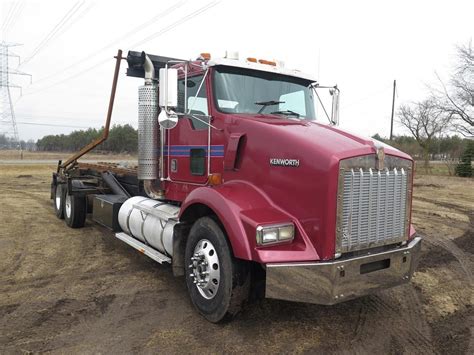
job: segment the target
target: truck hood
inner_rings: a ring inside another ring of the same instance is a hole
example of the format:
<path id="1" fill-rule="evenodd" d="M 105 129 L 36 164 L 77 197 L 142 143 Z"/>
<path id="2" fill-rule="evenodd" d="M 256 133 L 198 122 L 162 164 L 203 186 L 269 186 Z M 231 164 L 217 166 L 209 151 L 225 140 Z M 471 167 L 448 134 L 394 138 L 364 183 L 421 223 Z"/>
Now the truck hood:
<path id="1" fill-rule="evenodd" d="M 269 201 L 273 208 L 287 215 L 288 219 L 295 222 L 298 230 L 295 240 L 289 247 L 294 254 L 279 254 L 279 261 L 290 261 L 327 260 L 334 257 L 335 247 L 337 195 L 339 176 L 339 162 L 344 159 L 377 153 L 377 147 L 384 146 L 385 154 L 411 160 L 408 155 L 394 148 L 369 138 L 365 138 L 336 127 L 308 121 L 300 121 L 269 115 L 233 115 L 227 123 L 225 131 L 229 135 L 245 136 L 238 150 L 236 168 L 224 171 L 224 180 L 228 182 L 234 181 L 244 181 L 252 186 L 264 196 L 263 200 Z M 259 260 L 264 260 L 265 256 L 273 255 L 270 251 L 279 247 L 267 248 L 255 252 L 262 254 Z M 245 215 L 256 213 L 250 199 L 246 208 L 253 211 L 243 211 Z"/>
<path id="2" fill-rule="evenodd" d="M 333 126 L 312 121 L 287 119 L 277 115 L 245 115 L 243 114 L 238 116 L 246 120 L 245 126 L 248 125 L 250 130 L 262 128 L 265 131 L 270 131 L 270 137 L 273 137 L 281 143 L 288 145 L 288 150 L 304 150 L 310 152 L 316 151 L 322 156 L 339 160 L 351 157 L 376 153 L 378 148 L 383 147 L 386 154 L 410 160 L 413 160 L 410 156 L 402 152 L 396 148 L 370 137 L 364 137 L 348 130 Z"/>

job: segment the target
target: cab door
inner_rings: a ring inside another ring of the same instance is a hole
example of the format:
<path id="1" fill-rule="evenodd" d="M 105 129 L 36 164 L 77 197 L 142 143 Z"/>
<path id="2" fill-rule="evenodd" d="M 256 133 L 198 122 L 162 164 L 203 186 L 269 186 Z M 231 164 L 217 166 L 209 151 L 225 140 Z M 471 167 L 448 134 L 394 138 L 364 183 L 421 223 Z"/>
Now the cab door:
<path id="1" fill-rule="evenodd" d="M 208 179 L 208 142 L 209 134 L 212 134 L 207 123 L 209 120 L 208 115 L 209 113 L 207 84 L 203 74 L 187 78 L 187 106 L 185 103 L 185 83 L 184 79 L 179 80 L 178 85 L 178 112 L 185 112 L 185 105 L 187 108 L 190 113 L 180 117 L 176 127 L 167 131 L 168 136 L 166 141 L 169 143 L 165 146 L 165 154 L 168 159 L 169 176 L 173 182 L 178 182 L 196 184 L 206 184 Z M 223 146 L 222 151 L 218 151 L 211 146 L 211 156 L 218 154 L 223 154 Z"/>

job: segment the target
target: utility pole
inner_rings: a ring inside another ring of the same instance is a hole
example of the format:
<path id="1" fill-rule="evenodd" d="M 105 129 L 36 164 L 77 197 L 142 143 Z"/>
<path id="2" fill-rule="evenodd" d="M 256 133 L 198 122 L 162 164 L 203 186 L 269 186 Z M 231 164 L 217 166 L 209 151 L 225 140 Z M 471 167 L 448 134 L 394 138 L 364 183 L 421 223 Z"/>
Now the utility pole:
<path id="1" fill-rule="evenodd" d="M 19 56 L 8 52 L 10 47 L 18 46 L 21 44 L 9 43 L 2 41 L 0 44 L 0 120 L 0 129 L 7 135 L 12 135 L 14 140 L 21 152 L 22 149 L 15 117 L 10 88 L 19 88 L 21 94 L 22 87 L 14 84 L 10 82 L 10 75 L 25 75 L 30 76 L 30 82 L 31 80 L 31 75 L 20 71 L 16 69 L 12 69 L 9 63 L 9 57 L 15 57 L 19 58 Z"/>
<path id="2" fill-rule="evenodd" d="M 393 92 L 392 103 L 391 120 L 390 137 L 390 142 L 393 138 L 393 129 L 394 111 L 395 102 L 396 84 L 396 80 L 394 80 L 393 83 Z"/>

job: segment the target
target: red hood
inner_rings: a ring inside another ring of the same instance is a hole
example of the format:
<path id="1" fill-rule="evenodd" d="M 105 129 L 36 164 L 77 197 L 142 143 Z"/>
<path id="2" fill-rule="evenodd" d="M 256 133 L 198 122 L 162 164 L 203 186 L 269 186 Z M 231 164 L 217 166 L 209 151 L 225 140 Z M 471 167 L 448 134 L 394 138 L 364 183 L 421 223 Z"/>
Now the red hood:
<path id="1" fill-rule="evenodd" d="M 337 189 L 339 174 L 339 161 L 347 158 L 376 153 L 377 146 L 384 144 L 371 139 L 363 138 L 335 127 L 307 121 L 300 121 L 269 115 L 228 115 L 225 132 L 229 135 L 233 133 L 245 134 L 244 143 L 239 151 L 240 159 L 239 168 L 233 171 L 224 171 L 224 181 L 246 181 L 264 193 L 269 200 L 299 223 L 300 232 L 303 233 L 317 251 L 317 255 L 305 260 L 330 259 L 334 257 Z M 411 160 L 409 156 L 391 147 L 386 146 L 385 153 L 391 155 Z M 298 163 L 291 166 L 275 166 L 272 159 L 283 160 L 297 160 Z"/>
<path id="2" fill-rule="evenodd" d="M 261 115 L 241 114 L 234 117 L 237 118 L 243 118 L 249 126 L 261 127 L 263 123 L 267 130 L 269 125 L 273 127 L 275 136 L 287 140 L 289 143 L 293 141 L 304 150 L 312 150 L 316 149 L 320 154 L 340 160 L 350 157 L 375 153 L 378 147 L 383 146 L 386 154 L 391 155 L 410 160 L 413 160 L 410 156 L 389 145 L 374 139 L 361 136 L 350 132 L 341 128 L 311 121 L 286 119 L 279 115 Z"/>

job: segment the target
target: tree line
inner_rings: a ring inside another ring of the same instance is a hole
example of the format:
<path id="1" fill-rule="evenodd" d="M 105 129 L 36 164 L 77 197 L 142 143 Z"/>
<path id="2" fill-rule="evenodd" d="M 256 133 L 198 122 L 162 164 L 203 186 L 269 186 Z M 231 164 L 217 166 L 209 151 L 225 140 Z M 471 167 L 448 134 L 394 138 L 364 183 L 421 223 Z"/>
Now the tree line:
<path id="1" fill-rule="evenodd" d="M 471 165 L 474 134 L 474 53 L 471 40 L 468 44 L 456 46 L 456 63 L 451 70 L 449 80 L 445 82 L 436 73 L 437 85 L 428 87 L 429 91 L 428 95 L 420 101 L 402 104 L 397 113 L 399 123 L 408 130 L 420 149 L 425 169 L 429 170 L 429 160 L 435 150 L 436 152 L 437 139 L 443 135 L 450 134 L 458 134 L 468 139 L 460 156 L 465 165 L 465 176 L 472 176 L 472 169 Z"/>
<path id="2" fill-rule="evenodd" d="M 13 137 L 4 134 L 0 134 L 0 150 L 17 150 L 21 148 L 21 149 L 26 150 L 34 150 L 36 149 L 36 145 L 35 140 L 31 139 L 27 141 L 21 140 L 20 142 L 16 141 Z"/>
<path id="3" fill-rule="evenodd" d="M 467 148 L 471 140 L 457 135 L 450 136 L 434 137 L 429 147 L 428 154 L 429 161 L 438 160 L 458 161 L 463 153 Z M 414 137 L 406 135 L 394 136 L 392 140 L 388 138 L 382 137 L 377 133 L 373 138 L 388 144 L 408 154 L 416 160 L 423 160 L 425 153 L 422 147 L 418 143 Z"/>
<path id="4" fill-rule="evenodd" d="M 77 151 L 96 139 L 103 135 L 104 129 L 103 127 L 100 129 L 90 128 L 86 130 L 76 130 L 69 134 L 51 135 L 44 136 L 36 142 L 36 149 L 40 151 Z M 108 139 L 94 150 L 104 151 L 118 153 L 133 153 L 137 152 L 138 142 L 138 131 L 128 124 L 123 125 L 115 125 L 110 129 Z"/>
<path id="5" fill-rule="evenodd" d="M 457 135 L 440 137 L 433 137 L 427 150 L 419 145 L 418 141 L 412 136 L 403 135 L 394 137 L 391 139 L 382 137 L 377 133 L 373 138 L 388 144 L 408 154 L 414 159 L 423 161 L 427 159 L 430 161 L 441 161 L 447 167 L 449 175 L 457 175 L 463 177 L 469 177 L 473 176 L 474 170 L 471 163 L 474 158 L 474 140 L 461 137 Z"/>

